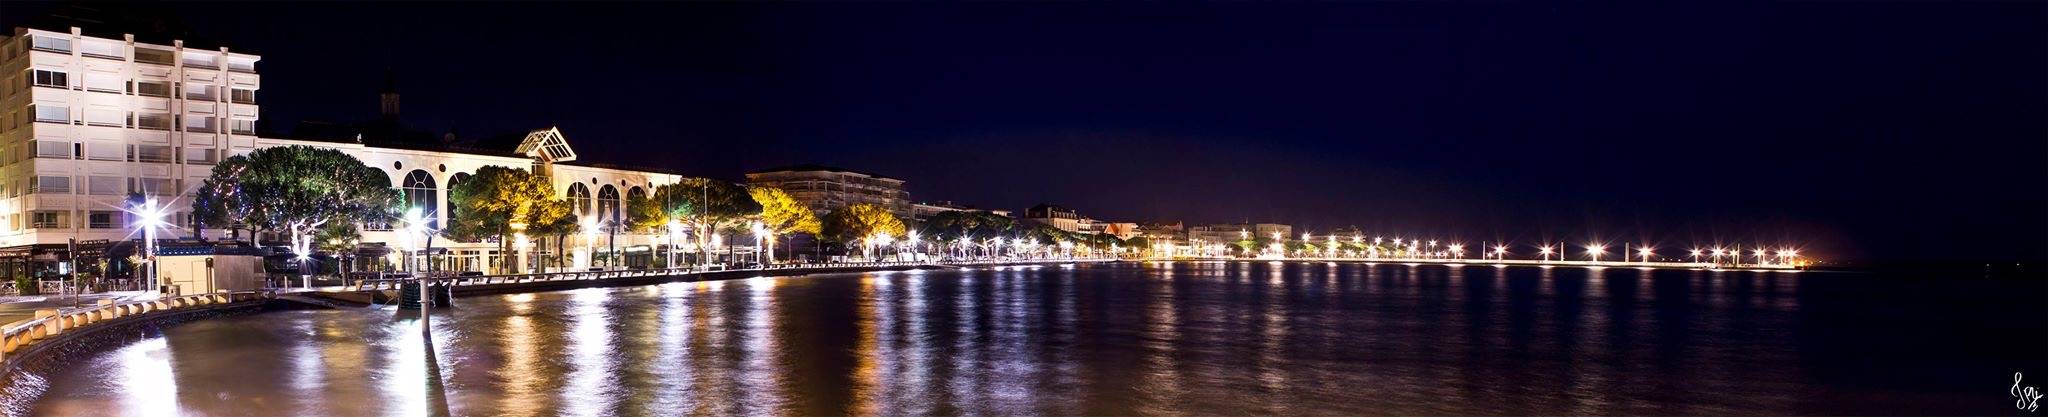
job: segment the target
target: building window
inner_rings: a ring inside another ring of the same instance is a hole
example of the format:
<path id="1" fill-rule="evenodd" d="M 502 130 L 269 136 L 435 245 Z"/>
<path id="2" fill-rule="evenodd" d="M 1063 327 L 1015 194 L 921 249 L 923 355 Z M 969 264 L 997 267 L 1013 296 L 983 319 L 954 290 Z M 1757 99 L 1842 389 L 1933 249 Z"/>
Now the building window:
<path id="1" fill-rule="evenodd" d="M 69 159 L 73 157 L 73 149 L 72 142 L 58 141 L 39 140 L 35 141 L 36 156 L 44 158 L 60 158 Z"/>
<path id="2" fill-rule="evenodd" d="M 154 145 L 136 145 L 134 149 L 134 160 L 140 162 L 168 163 L 172 162 L 173 156 L 172 148 L 168 146 Z"/>
<path id="3" fill-rule="evenodd" d="M 83 40 L 80 45 L 80 54 L 85 56 L 101 58 L 116 59 L 122 59 L 121 48 L 121 44 L 114 42 L 91 40 Z"/>
<path id="4" fill-rule="evenodd" d="M 245 72 L 254 72 L 255 60 L 244 58 L 228 57 L 228 68 L 230 71 Z"/>
<path id="5" fill-rule="evenodd" d="M 189 148 L 184 150 L 185 160 L 189 164 L 202 164 L 209 165 L 217 163 L 217 154 L 214 149 L 206 148 Z"/>
<path id="6" fill-rule="evenodd" d="M 214 118 L 208 116 L 198 115 L 188 115 L 184 117 L 184 131 L 191 132 L 211 133 L 217 131 L 217 127 Z"/>
<path id="7" fill-rule="evenodd" d="M 69 211 L 36 211 L 32 213 L 32 228 L 69 228 L 68 219 Z"/>
<path id="8" fill-rule="evenodd" d="M 413 170 L 406 176 L 401 189 L 406 198 L 405 206 L 408 210 L 412 208 L 418 208 L 427 216 L 430 230 L 439 228 L 437 217 L 439 209 L 436 182 L 430 173 L 423 170 Z"/>
<path id="9" fill-rule="evenodd" d="M 87 227 L 93 229 L 113 229 L 118 227 L 115 221 L 117 217 L 116 212 L 108 211 L 90 211 L 88 214 L 88 223 Z"/>
<path id="10" fill-rule="evenodd" d="M 591 195 L 587 186 L 580 182 L 573 183 L 569 188 L 567 197 L 572 204 L 572 208 L 577 216 L 584 216 L 589 214 L 591 209 Z"/>
<path id="11" fill-rule="evenodd" d="M 31 81 L 33 85 L 50 87 L 65 88 L 69 88 L 68 79 L 68 74 L 62 71 L 58 71 L 39 69 L 32 70 Z"/>
<path id="12" fill-rule="evenodd" d="M 450 177 L 447 183 L 447 188 L 451 194 L 463 183 L 467 182 L 471 178 L 471 174 L 465 173 L 456 173 Z M 456 202 L 452 198 L 444 212 L 444 217 L 452 223 L 457 222 L 458 208 Z M 445 172 L 445 164 L 442 167 Z"/>
<path id="13" fill-rule="evenodd" d="M 33 106 L 36 120 L 40 122 L 67 123 L 71 123 L 71 116 L 68 107 L 44 104 L 38 104 Z"/>
<path id="14" fill-rule="evenodd" d="M 140 178 L 138 181 L 138 188 L 135 192 L 151 195 L 177 195 L 179 191 L 171 178 Z"/>
<path id="15" fill-rule="evenodd" d="M 61 37 L 39 36 L 31 36 L 31 46 L 33 49 L 58 52 L 67 53 L 71 52 L 71 39 Z"/>
<path id="16" fill-rule="evenodd" d="M 214 86 L 208 84 L 189 83 L 185 85 L 185 98 L 192 100 L 211 101 L 215 100 Z"/>
<path id="17" fill-rule="evenodd" d="M 157 97 L 169 97 L 171 89 L 169 82 L 159 81 L 139 81 L 135 83 L 137 95 Z"/>
<path id="18" fill-rule="evenodd" d="M 170 130 L 172 125 L 171 120 L 171 115 L 167 113 L 136 113 L 136 128 L 159 130 Z"/>
<path id="19" fill-rule="evenodd" d="M 231 90 L 230 100 L 234 103 L 241 104 L 254 104 L 255 102 L 254 95 L 256 90 L 250 89 L 235 88 Z"/>
<path id="20" fill-rule="evenodd" d="M 125 179 L 121 177 L 92 176 L 88 178 L 88 194 L 93 195 L 123 195 Z"/>
<path id="21" fill-rule="evenodd" d="M 87 143 L 87 159 L 107 161 L 124 161 L 128 160 L 127 150 L 125 145 L 117 143 L 105 142 Z"/>
<path id="22" fill-rule="evenodd" d="M 84 75 L 84 86 L 86 90 L 93 91 L 115 93 L 121 93 L 125 88 L 127 81 L 117 75 L 109 74 L 89 73 Z"/>
<path id="23" fill-rule="evenodd" d="M 363 223 L 363 229 L 371 231 L 387 231 L 392 230 L 391 219 L 384 216 L 377 216 Z M 371 177 L 368 181 L 375 182 L 371 185 L 387 188 L 391 188 L 390 178 L 385 175 L 377 175 Z"/>
<path id="24" fill-rule="evenodd" d="M 192 67 L 210 69 L 217 69 L 216 57 L 211 54 L 188 52 L 183 52 L 182 57 L 183 65 L 187 67 Z"/>
<path id="25" fill-rule="evenodd" d="M 85 120 L 86 125 L 113 127 L 125 127 L 127 121 L 126 112 L 117 109 L 97 108 L 89 108 L 85 110 Z"/>
<path id="26" fill-rule="evenodd" d="M 230 119 L 230 133 L 235 134 L 250 135 L 254 135 L 254 128 L 255 120 L 234 119 Z"/>
<path id="27" fill-rule="evenodd" d="M 134 58 L 135 62 L 164 65 L 173 65 L 172 51 L 152 49 L 138 47 L 134 51 Z"/>
<path id="28" fill-rule="evenodd" d="M 71 178 L 67 176 L 39 176 L 32 177 L 30 186 L 36 193 L 67 194 L 71 193 Z"/>
<path id="29" fill-rule="evenodd" d="M 597 199 L 598 211 L 598 220 L 601 222 L 611 222 L 615 224 L 620 220 L 621 203 L 619 191 L 614 186 L 607 184 L 600 189 Z"/>

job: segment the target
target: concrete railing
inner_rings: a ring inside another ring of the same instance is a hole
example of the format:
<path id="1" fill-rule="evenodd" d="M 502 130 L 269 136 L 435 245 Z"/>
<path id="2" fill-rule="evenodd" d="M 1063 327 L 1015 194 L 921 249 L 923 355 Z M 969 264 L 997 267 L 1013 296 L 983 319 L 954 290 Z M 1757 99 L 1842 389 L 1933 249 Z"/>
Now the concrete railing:
<path id="1" fill-rule="evenodd" d="M 273 297 L 268 291 L 241 291 L 190 295 L 174 297 L 120 302 L 113 300 L 101 300 L 95 305 L 70 308 L 38 310 L 32 318 L 0 326 L 0 358 L 10 358 L 23 348 L 63 333 L 104 321 L 126 317 L 198 307 L 263 300 Z"/>

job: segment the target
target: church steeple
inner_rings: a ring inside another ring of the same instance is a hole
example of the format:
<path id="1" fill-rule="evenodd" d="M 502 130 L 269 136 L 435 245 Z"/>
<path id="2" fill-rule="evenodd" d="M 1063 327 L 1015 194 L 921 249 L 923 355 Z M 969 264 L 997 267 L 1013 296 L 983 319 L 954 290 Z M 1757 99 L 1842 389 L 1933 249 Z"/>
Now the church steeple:
<path id="1" fill-rule="evenodd" d="M 396 85 L 395 76 L 388 67 L 385 76 L 385 85 L 380 95 L 380 114 L 383 118 L 395 121 L 399 117 L 400 111 L 400 97 Z"/>

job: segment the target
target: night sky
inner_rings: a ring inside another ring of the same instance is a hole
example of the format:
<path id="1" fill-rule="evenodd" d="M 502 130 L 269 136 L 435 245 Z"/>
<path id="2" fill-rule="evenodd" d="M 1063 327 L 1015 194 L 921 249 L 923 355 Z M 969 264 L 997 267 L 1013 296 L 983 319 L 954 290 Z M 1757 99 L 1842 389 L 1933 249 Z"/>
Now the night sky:
<path id="1" fill-rule="evenodd" d="M 399 78 L 405 121 L 424 129 L 476 138 L 559 125 L 586 163 L 612 162 L 736 180 L 746 171 L 798 163 L 828 164 L 904 178 L 914 199 L 1018 210 L 1039 202 L 1062 204 L 1104 221 L 1289 222 L 1314 232 L 1354 225 L 1382 234 L 1460 236 L 1465 240 L 1657 242 L 1672 256 L 1693 242 L 1789 242 L 1820 258 L 1903 261 L 2048 259 L 2048 7 L 2039 2 L 1979 3 L 1792 2 L 1700 5 L 1290 4 L 550 4 L 234 3 L 108 7 L 109 16 L 162 17 L 152 23 L 189 40 L 262 54 L 264 130 L 287 131 L 301 119 L 353 121 L 373 119 L 387 68 Z M 63 8 L 9 2 L 0 20 L 11 28 Z"/>

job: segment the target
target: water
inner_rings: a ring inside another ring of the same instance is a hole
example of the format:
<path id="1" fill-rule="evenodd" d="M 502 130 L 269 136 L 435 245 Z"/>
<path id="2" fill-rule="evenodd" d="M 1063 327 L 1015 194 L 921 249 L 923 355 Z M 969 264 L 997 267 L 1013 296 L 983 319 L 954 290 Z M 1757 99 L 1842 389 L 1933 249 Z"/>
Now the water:
<path id="1" fill-rule="evenodd" d="M 47 392 L 30 406 L 37 415 L 471 415 L 475 416 L 720 415 L 1037 415 L 1726 414 L 2006 414 L 2014 411 L 2007 395 L 2013 371 L 2028 371 L 2028 381 L 2048 381 L 2044 281 L 1870 274 L 1656 271 L 1245 262 L 1053 266 L 769 278 L 457 299 L 457 308 L 434 313 L 430 344 L 416 320 L 389 309 L 274 312 L 183 324 L 155 337 L 105 352 L 36 384 Z"/>

